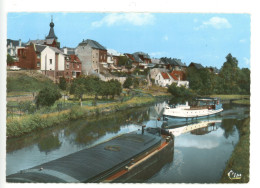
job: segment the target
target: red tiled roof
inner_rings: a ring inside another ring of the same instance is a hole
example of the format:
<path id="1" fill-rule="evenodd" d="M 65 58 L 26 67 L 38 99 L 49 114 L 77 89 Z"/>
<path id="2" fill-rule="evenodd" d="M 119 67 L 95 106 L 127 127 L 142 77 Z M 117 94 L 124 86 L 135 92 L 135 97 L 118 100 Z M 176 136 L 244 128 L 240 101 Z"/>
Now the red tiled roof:
<path id="1" fill-rule="evenodd" d="M 80 63 L 80 61 L 78 57 L 76 55 L 72 54 L 70 55 L 71 61 L 72 62 L 77 61 L 75 62 Z"/>
<path id="2" fill-rule="evenodd" d="M 175 73 L 170 73 L 170 75 L 174 80 L 178 80 L 178 78 L 173 74 Z"/>
<path id="3" fill-rule="evenodd" d="M 161 72 L 162 77 L 165 79 L 170 79 L 167 73 Z"/>
<path id="4" fill-rule="evenodd" d="M 182 71 L 178 71 L 174 70 L 169 74 L 171 75 L 175 75 L 173 76 L 178 77 L 179 75 L 181 81 L 182 80 L 184 79 L 184 72 Z M 177 77 L 177 79 L 178 79 L 178 78 Z"/>
<path id="5" fill-rule="evenodd" d="M 130 54 L 126 54 L 131 60 L 135 61 L 134 57 Z"/>

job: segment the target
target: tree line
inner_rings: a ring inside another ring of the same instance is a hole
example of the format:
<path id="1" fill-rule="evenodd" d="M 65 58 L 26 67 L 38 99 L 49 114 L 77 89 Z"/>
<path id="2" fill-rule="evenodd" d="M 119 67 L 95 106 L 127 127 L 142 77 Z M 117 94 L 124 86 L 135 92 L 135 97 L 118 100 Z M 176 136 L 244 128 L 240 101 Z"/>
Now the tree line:
<path id="1" fill-rule="evenodd" d="M 207 68 L 196 69 L 195 67 L 188 67 L 186 73 L 186 78 L 189 82 L 190 89 L 181 88 L 177 88 L 174 84 L 169 87 L 168 91 L 175 96 L 181 96 L 186 95 L 184 96 L 200 95 L 223 94 L 250 94 L 250 71 L 248 68 L 244 68 L 240 69 L 238 66 L 238 60 L 229 53 L 226 57 L 226 61 L 223 64 L 218 74 L 213 73 Z"/>

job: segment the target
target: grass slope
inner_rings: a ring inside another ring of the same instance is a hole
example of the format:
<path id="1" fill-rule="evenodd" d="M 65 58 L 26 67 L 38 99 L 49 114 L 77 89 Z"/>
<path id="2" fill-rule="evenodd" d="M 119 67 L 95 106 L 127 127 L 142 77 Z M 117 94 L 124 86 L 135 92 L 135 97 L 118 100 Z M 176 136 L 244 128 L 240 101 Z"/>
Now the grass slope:
<path id="1" fill-rule="evenodd" d="M 46 86 L 51 85 L 56 85 L 50 79 L 41 74 L 36 72 L 37 71 L 8 71 L 7 74 L 7 91 L 8 93 L 13 92 L 35 92 L 40 90 Z"/>

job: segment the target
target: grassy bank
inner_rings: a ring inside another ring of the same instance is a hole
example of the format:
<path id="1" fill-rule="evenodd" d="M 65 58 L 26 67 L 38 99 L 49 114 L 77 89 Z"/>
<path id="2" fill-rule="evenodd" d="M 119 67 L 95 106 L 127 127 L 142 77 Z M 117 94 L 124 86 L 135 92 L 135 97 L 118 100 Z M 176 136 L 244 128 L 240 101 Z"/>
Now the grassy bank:
<path id="1" fill-rule="evenodd" d="M 221 99 L 221 101 L 226 102 L 224 101 L 230 102 L 230 100 L 235 100 L 231 102 L 237 104 L 251 105 L 250 104 L 250 95 L 210 95 L 210 97 L 216 97 Z"/>
<path id="2" fill-rule="evenodd" d="M 51 80 L 42 74 L 37 72 L 38 71 L 8 71 L 7 74 L 7 88 L 8 96 L 13 95 L 17 96 L 18 94 L 24 95 L 24 92 L 34 92 L 38 91 L 48 85 L 55 85 L 52 80 Z"/>
<path id="3" fill-rule="evenodd" d="M 220 182 L 223 183 L 248 183 L 249 181 L 249 157 L 250 135 L 250 118 L 247 118 L 239 127 L 238 125 L 240 137 L 239 141 L 234 150 L 226 166 L 226 168 L 223 173 Z M 242 174 L 241 179 L 230 179 L 227 174 L 231 171 L 231 170 L 236 173 Z"/>
<path id="4" fill-rule="evenodd" d="M 26 115 L 21 117 L 7 118 L 7 135 L 9 138 L 13 137 L 17 137 L 31 132 L 43 129 L 49 127 L 54 126 L 67 121 L 86 117 L 96 115 L 110 113 L 124 110 L 135 107 L 139 107 L 150 104 L 154 103 L 157 99 L 154 97 L 134 97 L 128 101 L 122 102 L 117 102 L 111 103 L 101 104 L 97 106 L 82 106 L 84 107 L 75 106 L 68 110 L 46 114 L 40 114 Z"/>

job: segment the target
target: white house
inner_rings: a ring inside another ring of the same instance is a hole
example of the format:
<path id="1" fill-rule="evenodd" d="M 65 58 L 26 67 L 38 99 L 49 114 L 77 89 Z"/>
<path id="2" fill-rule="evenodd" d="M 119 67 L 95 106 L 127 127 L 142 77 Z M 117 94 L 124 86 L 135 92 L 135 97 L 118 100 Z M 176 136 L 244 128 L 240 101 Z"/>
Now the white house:
<path id="1" fill-rule="evenodd" d="M 183 87 L 189 88 L 189 81 L 186 81 L 180 80 L 180 77 L 176 77 L 174 74 L 170 73 L 163 72 L 159 72 L 155 78 L 155 84 L 161 86 L 161 87 L 165 87 L 169 86 L 173 83 L 176 83 L 178 87 L 185 86 Z"/>
<path id="2" fill-rule="evenodd" d="M 64 67 L 65 55 L 58 49 L 54 47 L 46 46 L 46 47 L 41 53 L 41 69 L 42 71 L 49 70 L 64 71 Z"/>
<path id="3" fill-rule="evenodd" d="M 171 85 L 172 82 L 169 75 L 167 73 L 163 72 L 159 72 L 155 78 L 155 84 L 160 86 L 162 87 L 166 87 L 170 85 Z"/>
<path id="4" fill-rule="evenodd" d="M 62 51 L 54 47 L 46 46 L 44 50 L 42 51 L 40 57 L 41 59 L 41 63 L 40 68 L 41 72 L 47 76 L 51 77 L 52 79 L 57 80 L 59 76 L 60 73 L 61 75 L 63 70 L 64 72 L 65 68 L 65 56 Z"/>

